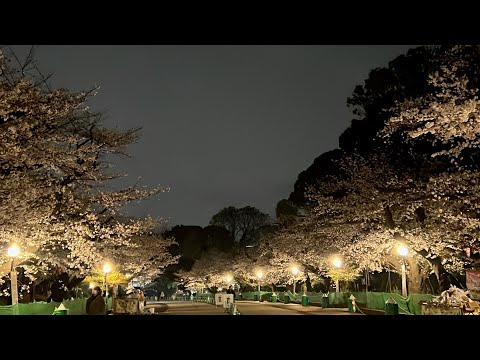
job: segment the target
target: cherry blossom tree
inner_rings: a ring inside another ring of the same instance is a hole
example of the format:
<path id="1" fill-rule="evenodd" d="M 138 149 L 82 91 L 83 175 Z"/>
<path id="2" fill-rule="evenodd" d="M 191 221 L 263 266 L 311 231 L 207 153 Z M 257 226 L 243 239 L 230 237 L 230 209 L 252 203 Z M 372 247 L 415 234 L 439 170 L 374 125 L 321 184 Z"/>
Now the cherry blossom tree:
<path id="1" fill-rule="evenodd" d="M 57 264 L 77 276 L 84 276 L 105 261 L 121 261 L 122 267 L 133 272 L 156 271 L 175 260 L 168 254 L 167 247 L 172 243 L 152 233 L 158 221 L 151 218 L 125 221 L 121 215 L 121 208 L 132 201 L 137 201 L 169 190 L 161 187 L 148 189 L 135 185 L 121 189 L 107 185 L 124 175 L 113 170 L 112 163 L 113 156 L 127 156 L 127 147 L 139 139 L 139 128 L 126 130 L 112 129 L 102 126 L 103 115 L 89 109 L 88 102 L 97 92 L 97 87 L 87 91 L 73 92 L 66 89 L 52 89 L 37 67 L 31 51 L 22 63 L 14 54 L 4 50 L 0 55 L 0 240 L 4 248 L 14 242 L 22 248 L 21 260 L 34 259 L 30 266 L 40 270 L 29 269 L 30 276 L 48 274 L 49 266 Z M 6 254 L 4 250 L 0 254 L 0 263 L 7 263 Z"/>
<path id="2" fill-rule="evenodd" d="M 364 182 L 361 188 L 357 188 L 357 194 L 363 194 L 365 201 L 358 200 L 357 195 L 344 197 L 323 205 L 321 209 L 335 210 L 337 206 L 344 206 L 343 214 L 350 220 L 361 220 L 356 239 L 344 248 L 342 252 L 360 267 L 380 270 L 386 266 L 398 269 L 398 255 L 394 254 L 395 243 L 404 242 L 412 251 L 410 265 L 420 269 L 412 269 L 412 273 L 420 271 L 425 278 L 432 271 L 440 282 L 440 273 L 445 271 L 451 274 L 463 271 L 465 266 L 473 261 L 466 256 L 464 249 L 468 247 L 478 247 L 480 224 L 478 220 L 478 180 L 479 173 L 455 168 L 453 171 L 434 173 L 425 178 L 415 178 L 407 172 L 394 176 L 385 171 L 386 179 L 378 174 Z M 363 169 L 359 174 L 375 173 L 374 169 Z M 376 160 L 372 165 L 383 169 Z"/>
<path id="3" fill-rule="evenodd" d="M 439 56 L 437 69 L 430 74 L 428 82 L 435 90 L 423 96 L 399 102 L 391 111 L 395 114 L 387 122 L 382 134 L 387 137 L 400 130 L 406 134 L 408 138 L 413 139 L 428 135 L 432 136 L 435 141 L 444 144 L 444 149 L 433 154 L 434 156 L 447 155 L 453 157 L 460 157 L 465 149 L 479 148 L 480 142 L 480 113 L 479 90 L 475 80 L 472 84 L 471 78 L 479 74 L 480 67 L 471 61 L 472 54 L 480 54 L 479 46 L 455 46 Z"/>
<path id="4" fill-rule="evenodd" d="M 432 154 L 453 164 L 448 170 L 430 177 L 426 189 L 428 204 L 431 216 L 427 216 L 421 229 L 409 229 L 413 236 L 426 236 L 431 238 L 429 249 L 436 253 L 447 252 L 454 254 L 449 262 L 443 257 L 441 263 L 451 270 L 459 270 L 471 261 L 464 261 L 464 248 L 472 248 L 474 254 L 479 252 L 480 230 L 479 221 L 480 217 L 478 192 L 479 180 L 479 167 L 473 156 L 478 156 L 480 142 L 479 91 L 479 72 L 478 59 L 480 52 L 479 46 L 454 46 L 443 53 L 437 60 L 437 69 L 430 74 L 429 82 L 435 90 L 424 96 L 399 102 L 391 111 L 394 115 L 390 118 L 381 133 L 388 141 L 393 134 L 402 133 L 409 142 L 430 137 L 435 142 L 441 144 L 441 149 Z"/>
<path id="5" fill-rule="evenodd" d="M 310 199 L 315 205 L 305 217 L 283 228 L 263 245 L 264 253 L 276 259 L 270 263 L 280 262 L 285 258 L 294 259 L 310 271 L 309 277 L 347 275 L 343 280 L 350 280 L 362 270 L 381 271 L 386 268 L 399 272 L 401 258 L 394 250 L 401 241 L 411 249 L 408 260 L 412 290 L 419 291 L 422 280 L 432 272 L 440 279 L 441 272 L 460 273 L 471 260 L 465 254 L 465 247 L 477 246 L 479 237 L 478 208 L 478 172 L 468 171 L 425 171 L 420 174 L 408 164 L 384 154 L 372 154 L 365 156 L 354 154 L 339 160 L 340 175 L 324 180 L 309 193 Z M 332 268 L 332 257 L 336 254 L 343 256 L 345 268 L 340 272 Z"/>
<path id="6" fill-rule="evenodd" d="M 439 282 L 443 272 L 453 276 L 473 262 L 465 253 L 465 248 L 472 248 L 474 255 L 480 248 L 479 169 L 474 157 L 478 152 L 480 123 L 477 109 L 480 78 L 478 63 L 479 48 L 475 46 L 458 46 L 431 50 L 435 58 L 429 61 L 431 72 L 426 89 L 419 97 L 397 102 L 396 107 L 384 110 L 391 115 L 380 133 L 391 145 L 361 153 L 350 152 L 338 157 L 335 175 L 322 175 L 321 180 L 306 191 L 312 206 L 305 216 L 297 216 L 295 221 L 280 229 L 272 239 L 261 239 L 270 245 L 263 247 L 265 256 L 281 262 L 283 258 L 292 258 L 316 275 L 332 275 L 331 257 L 335 254 L 342 256 L 349 276 L 364 269 L 379 271 L 387 268 L 399 271 L 401 258 L 396 252 L 396 246 L 402 241 L 410 250 L 407 258 L 412 290 L 419 290 L 422 279 L 434 272 Z M 420 150 L 430 143 L 435 146 L 432 151 Z"/>
<path id="7" fill-rule="evenodd" d="M 213 249 L 201 255 L 200 259 L 196 260 L 190 271 L 183 270 L 178 273 L 178 277 L 184 279 L 184 283 L 187 287 L 199 290 L 206 288 L 215 288 L 228 286 L 228 278 L 233 277 L 231 256 L 216 249 Z"/>

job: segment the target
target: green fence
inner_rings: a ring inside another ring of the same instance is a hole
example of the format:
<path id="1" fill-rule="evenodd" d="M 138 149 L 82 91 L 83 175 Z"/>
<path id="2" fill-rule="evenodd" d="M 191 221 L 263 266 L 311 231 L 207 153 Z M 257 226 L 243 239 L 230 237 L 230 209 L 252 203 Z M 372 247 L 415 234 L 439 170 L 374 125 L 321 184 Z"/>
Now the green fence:
<path id="1" fill-rule="evenodd" d="M 326 294 L 329 299 L 329 307 L 335 308 L 346 308 L 348 305 L 348 299 L 353 294 L 356 299 L 356 303 L 361 307 L 369 309 L 385 311 L 385 303 L 389 298 L 393 298 L 398 304 L 400 314 L 406 314 L 421 315 L 421 302 L 432 300 L 433 295 L 427 294 L 414 294 L 410 295 L 406 298 L 397 293 L 361 292 L 333 292 L 328 294 L 308 292 L 309 304 L 320 306 L 322 303 L 322 299 Z M 287 292 L 276 292 L 279 301 L 283 303 L 287 294 L 290 298 L 290 302 L 301 304 L 302 293 L 293 294 L 291 291 Z M 259 293 L 257 292 L 240 292 L 236 294 L 236 300 L 252 300 L 256 299 Z M 193 300 L 214 304 L 214 294 L 210 293 L 204 294 L 197 294 Z M 270 301 L 272 292 L 261 291 L 260 293 L 264 300 Z"/>
<path id="2" fill-rule="evenodd" d="M 410 295 L 406 298 L 397 293 L 360 292 L 334 292 L 328 293 L 329 303 L 329 307 L 339 307 L 346 308 L 348 303 L 348 298 L 353 294 L 356 299 L 356 302 L 359 306 L 374 310 L 385 310 L 385 303 L 389 298 L 393 298 L 398 304 L 400 314 L 408 314 L 421 315 L 421 302 L 432 300 L 433 295 L 429 294 L 414 294 Z M 276 292 L 279 301 L 283 302 L 286 294 L 290 297 L 290 302 L 301 303 L 302 294 L 298 293 L 294 294 L 289 291 L 287 292 Z M 309 303 L 313 305 L 320 305 L 322 302 L 323 293 L 316 293 L 308 292 Z M 254 295 L 258 295 L 258 292 L 241 292 L 241 299 L 246 300 L 254 300 Z M 272 292 L 262 292 L 261 294 L 270 298 Z"/>
<path id="3" fill-rule="evenodd" d="M 35 302 L 33 303 L 21 303 L 14 305 L 4 306 L 0 306 L 0 315 L 52 315 L 56 306 L 57 308 L 61 303 L 53 302 L 48 303 L 44 302 Z M 68 315 L 86 315 L 86 303 L 87 299 L 77 299 L 75 300 L 67 300 L 63 301 L 64 306 L 68 309 Z M 112 298 L 108 298 L 108 309 L 110 310 L 112 307 Z"/>
<path id="4" fill-rule="evenodd" d="M 353 292 L 352 294 L 356 297 L 356 301 L 358 305 L 371 309 L 380 310 L 385 310 L 385 303 L 389 298 L 393 298 L 397 302 L 400 314 L 408 314 L 419 315 L 422 313 L 421 308 L 421 302 L 433 300 L 433 295 L 429 294 L 414 294 L 410 295 L 406 298 L 397 293 L 382 293 L 372 292 L 364 293 Z M 344 293 L 347 294 L 347 299 L 350 295 L 350 293 Z"/>

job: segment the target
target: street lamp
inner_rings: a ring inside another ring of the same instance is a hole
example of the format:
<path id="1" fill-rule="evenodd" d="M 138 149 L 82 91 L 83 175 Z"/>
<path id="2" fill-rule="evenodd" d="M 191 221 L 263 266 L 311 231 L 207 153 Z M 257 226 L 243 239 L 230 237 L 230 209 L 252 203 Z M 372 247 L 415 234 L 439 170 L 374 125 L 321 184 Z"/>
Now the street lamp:
<path id="1" fill-rule="evenodd" d="M 263 276 L 263 273 L 260 269 L 258 272 L 257 270 L 258 283 L 259 300 L 260 300 L 260 296 L 261 288 L 260 282 Z"/>
<path id="2" fill-rule="evenodd" d="M 12 245 L 8 248 L 7 255 L 12 258 L 11 263 L 10 277 L 11 281 L 11 289 L 12 305 L 18 304 L 18 294 L 17 279 L 17 275 L 14 262 L 16 257 L 19 255 L 20 251 L 19 247 L 16 245 Z"/>
<path id="3" fill-rule="evenodd" d="M 295 294 L 296 278 L 297 274 L 298 276 L 299 270 L 296 266 L 293 266 L 291 270 L 294 276 L 293 287 L 293 293 Z"/>
<path id="4" fill-rule="evenodd" d="M 408 248 L 405 245 L 401 244 L 397 247 L 397 252 L 402 258 L 401 264 L 402 274 L 402 295 L 403 297 L 407 297 L 407 287 L 406 268 L 405 257 L 407 256 L 409 252 Z"/>
<path id="5" fill-rule="evenodd" d="M 111 271 L 111 267 L 108 263 L 103 266 L 104 277 L 105 289 L 106 298 L 105 296 L 106 310 L 107 313 L 108 311 L 108 289 L 107 278 L 107 274 Z"/>
<path id="6" fill-rule="evenodd" d="M 336 257 L 332 260 L 333 265 L 338 269 L 342 267 L 342 260 L 340 258 Z M 336 292 L 339 292 L 339 280 L 337 276 L 336 285 Z"/>

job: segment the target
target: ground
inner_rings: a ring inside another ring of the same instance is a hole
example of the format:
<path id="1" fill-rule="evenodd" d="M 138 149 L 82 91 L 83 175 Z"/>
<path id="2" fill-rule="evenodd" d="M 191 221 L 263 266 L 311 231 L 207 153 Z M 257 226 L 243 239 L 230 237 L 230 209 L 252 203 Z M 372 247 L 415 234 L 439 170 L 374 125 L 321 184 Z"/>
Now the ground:
<path id="1" fill-rule="evenodd" d="M 349 313 L 347 309 L 342 309 L 332 308 L 324 309 L 314 306 L 309 306 L 305 307 L 298 304 L 290 304 L 250 301 L 236 301 L 235 305 L 242 315 L 361 315 L 357 313 Z M 180 301 L 160 301 L 156 302 L 148 302 L 145 309 L 154 308 L 155 314 L 166 315 L 227 315 L 222 307 L 200 302 Z"/>

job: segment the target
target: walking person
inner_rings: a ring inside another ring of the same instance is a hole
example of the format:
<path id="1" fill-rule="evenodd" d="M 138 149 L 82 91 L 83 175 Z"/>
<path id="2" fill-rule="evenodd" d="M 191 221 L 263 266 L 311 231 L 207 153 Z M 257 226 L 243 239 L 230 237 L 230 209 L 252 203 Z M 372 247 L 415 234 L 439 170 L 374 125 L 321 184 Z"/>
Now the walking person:
<path id="1" fill-rule="evenodd" d="M 139 313 L 143 315 L 145 303 L 145 297 L 144 292 L 140 289 L 138 289 L 138 293 L 139 309 Z"/>
<path id="2" fill-rule="evenodd" d="M 233 303 L 235 300 L 235 292 L 232 286 L 233 285 L 230 285 L 226 293 L 228 294 L 232 294 L 233 296 Z"/>
<path id="3" fill-rule="evenodd" d="M 92 291 L 92 295 L 87 299 L 86 306 L 86 311 L 87 315 L 105 315 L 106 313 L 105 302 L 103 297 L 102 296 L 102 291 L 99 286 L 95 286 Z"/>

